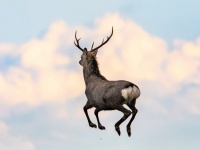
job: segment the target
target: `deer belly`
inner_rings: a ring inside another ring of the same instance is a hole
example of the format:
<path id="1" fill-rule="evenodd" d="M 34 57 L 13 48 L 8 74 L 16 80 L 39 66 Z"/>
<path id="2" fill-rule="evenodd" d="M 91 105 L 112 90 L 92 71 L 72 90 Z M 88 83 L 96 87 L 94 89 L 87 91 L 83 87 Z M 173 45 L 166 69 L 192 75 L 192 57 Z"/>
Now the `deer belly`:
<path id="1" fill-rule="evenodd" d="M 122 97 L 127 101 L 125 102 L 128 102 L 132 100 L 133 99 L 137 99 L 140 95 L 140 90 L 135 86 L 128 86 L 130 87 L 121 90 Z"/>

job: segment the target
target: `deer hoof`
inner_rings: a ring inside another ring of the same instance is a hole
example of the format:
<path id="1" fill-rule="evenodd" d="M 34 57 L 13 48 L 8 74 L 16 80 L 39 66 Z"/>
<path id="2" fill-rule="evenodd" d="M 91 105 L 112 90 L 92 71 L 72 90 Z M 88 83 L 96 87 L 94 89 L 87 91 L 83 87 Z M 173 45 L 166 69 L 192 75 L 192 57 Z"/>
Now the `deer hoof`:
<path id="1" fill-rule="evenodd" d="M 121 132 L 120 133 L 120 128 L 119 127 L 115 127 L 116 130 L 119 136 L 120 136 Z"/>
<path id="2" fill-rule="evenodd" d="M 90 123 L 89 126 L 93 128 L 97 128 L 97 127 L 94 123 Z"/>
<path id="3" fill-rule="evenodd" d="M 98 126 L 100 130 L 105 130 L 105 127 L 101 125 Z"/>
<path id="4" fill-rule="evenodd" d="M 129 127 L 127 127 L 127 131 L 129 138 L 131 135 L 131 128 Z"/>

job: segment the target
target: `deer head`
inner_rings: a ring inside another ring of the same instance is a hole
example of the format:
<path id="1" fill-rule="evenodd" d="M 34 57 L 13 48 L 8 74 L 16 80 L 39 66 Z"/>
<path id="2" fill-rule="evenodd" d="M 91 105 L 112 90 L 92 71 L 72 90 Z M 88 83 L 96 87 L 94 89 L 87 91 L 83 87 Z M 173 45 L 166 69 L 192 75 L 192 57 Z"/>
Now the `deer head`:
<path id="1" fill-rule="evenodd" d="M 77 30 L 75 33 L 75 40 L 74 42 L 75 46 L 79 48 L 83 53 L 81 56 L 81 60 L 79 61 L 80 65 L 84 66 L 90 62 L 91 62 L 91 60 L 95 59 L 99 48 L 101 47 L 109 41 L 113 34 L 113 28 L 112 26 L 112 31 L 110 36 L 108 37 L 107 38 L 105 42 L 103 38 L 103 40 L 102 43 L 98 46 L 94 48 L 93 49 L 94 43 L 93 41 L 93 43 L 90 51 L 87 50 L 87 48 L 83 48 L 85 49 L 81 48 L 81 45 L 80 47 L 79 42 L 81 38 L 77 39 Z"/>

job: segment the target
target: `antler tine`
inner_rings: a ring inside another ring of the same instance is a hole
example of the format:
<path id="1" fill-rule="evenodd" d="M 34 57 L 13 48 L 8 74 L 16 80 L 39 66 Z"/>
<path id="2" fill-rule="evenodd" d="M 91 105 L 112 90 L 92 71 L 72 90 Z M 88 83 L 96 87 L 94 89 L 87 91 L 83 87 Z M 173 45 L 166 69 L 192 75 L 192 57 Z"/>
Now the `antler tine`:
<path id="1" fill-rule="evenodd" d="M 112 31 L 110 36 L 108 37 L 107 38 L 105 42 L 104 43 L 104 39 L 103 38 L 102 44 L 97 47 L 93 49 L 90 50 L 93 51 L 98 49 L 108 42 L 112 36 L 113 34 L 113 28 L 112 26 Z"/>
<path id="2" fill-rule="evenodd" d="M 94 45 L 94 41 L 91 48 L 91 51 Z"/>
<path id="3" fill-rule="evenodd" d="M 77 35 L 76 37 L 77 32 L 76 30 L 75 34 L 75 38 L 76 42 L 74 41 L 75 46 L 77 47 L 82 51 L 84 50 L 80 47 L 79 42 L 79 40 L 82 38 L 77 39 Z"/>

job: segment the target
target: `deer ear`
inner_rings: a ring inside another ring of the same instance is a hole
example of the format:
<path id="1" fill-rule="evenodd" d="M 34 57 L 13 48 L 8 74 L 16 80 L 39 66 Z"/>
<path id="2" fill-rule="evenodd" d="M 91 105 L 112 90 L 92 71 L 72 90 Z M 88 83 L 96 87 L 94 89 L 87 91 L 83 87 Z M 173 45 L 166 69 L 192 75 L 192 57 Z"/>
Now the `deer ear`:
<path id="1" fill-rule="evenodd" d="M 97 53 L 98 53 L 98 49 L 93 51 L 92 50 L 92 54 L 96 57 Z"/>
<path id="2" fill-rule="evenodd" d="M 87 48 L 85 48 L 84 47 L 83 52 L 87 52 Z"/>
<path id="3" fill-rule="evenodd" d="M 84 54 L 87 54 L 87 48 L 84 48 L 83 51 Z"/>

